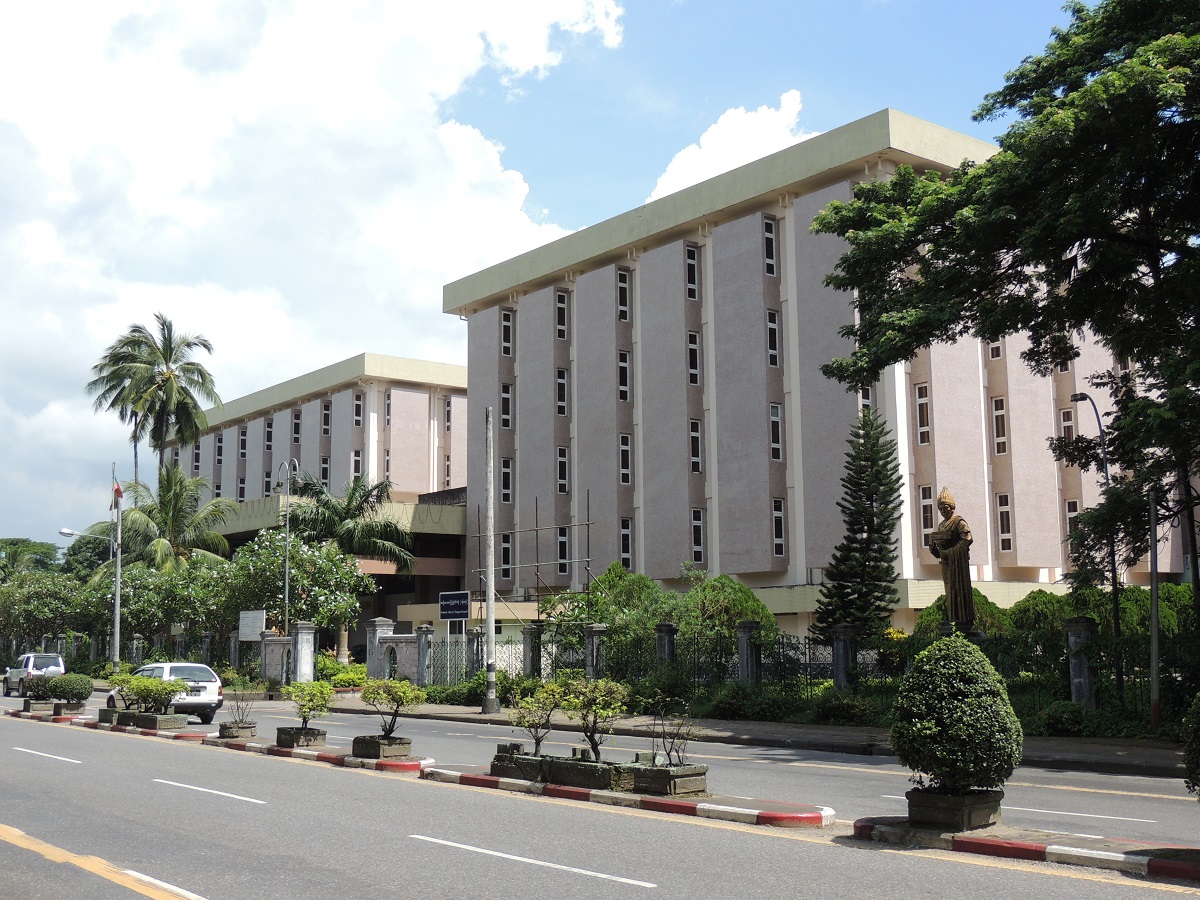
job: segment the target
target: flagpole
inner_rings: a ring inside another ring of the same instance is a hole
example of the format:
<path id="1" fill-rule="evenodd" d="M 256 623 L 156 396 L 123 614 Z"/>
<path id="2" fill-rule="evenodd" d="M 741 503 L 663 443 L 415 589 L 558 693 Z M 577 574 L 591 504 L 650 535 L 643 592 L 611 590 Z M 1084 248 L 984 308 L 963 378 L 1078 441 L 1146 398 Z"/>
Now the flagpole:
<path id="1" fill-rule="evenodd" d="M 123 494 L 116 479 L 114 462 L 113 467 L 113 501 L 116 513 L 115 567 L 114 604 L 114 615 L 112 635 L 112 645 L 110 652 L 113 674 L 119 673 L 120 667 L 121 586 L 122 544 L 122 519 L 121 502 Z"/>

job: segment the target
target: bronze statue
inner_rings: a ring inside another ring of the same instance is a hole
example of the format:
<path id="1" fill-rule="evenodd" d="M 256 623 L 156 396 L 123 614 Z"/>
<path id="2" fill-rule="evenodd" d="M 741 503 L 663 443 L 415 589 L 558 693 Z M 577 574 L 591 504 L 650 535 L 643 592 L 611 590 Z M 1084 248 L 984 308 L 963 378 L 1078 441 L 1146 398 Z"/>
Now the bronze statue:
<path id="1" fill-rule="evenodd" d="M 938 507 L 943 520 L 931 536 L 930 551 L 940 561 L 946 600 L 947 621 L 953 623 L 956 631 L 969 632 L 973 630 L 975 614 L 969 564 L 969 547 L 973 540 L 969 526 L 963 518 L 955 513 L 955 501 L 948 488 L 943 487 L 938 496 Z"/>

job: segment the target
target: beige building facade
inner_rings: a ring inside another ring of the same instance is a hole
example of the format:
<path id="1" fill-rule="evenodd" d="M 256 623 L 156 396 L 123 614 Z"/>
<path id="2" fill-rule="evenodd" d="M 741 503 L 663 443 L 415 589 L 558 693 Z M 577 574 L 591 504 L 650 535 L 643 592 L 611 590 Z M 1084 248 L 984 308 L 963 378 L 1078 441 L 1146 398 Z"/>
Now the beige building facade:
<path id="1" fill-rule="evenodd" d="M 516 616 L 533 618 L 533 596 L 583 587 L 614 560 L 671 585 L 685 563 L 738 578 L 756 591 L 790 632 L 803 633 L 811 623 L 824 570 L 843 529 L 838 508 L 847 436 L 862 403 L 881 410 L 898 439 L 905 503 L 898 536 L 901 601 L 894 621 L 910 630 L 917 613 L 943 592 L 937 565 L 926 546 L 940 486 L 949 486 L 974 533 L 973 576 L 988 597 L 1007 607 L 1035 587 L 1058 591 L 1068 563 L 1065 542 L 1072 518 L 1099 496 L 1095 475 L 1057 464 L 1045 445 L 1050 436 L 1097 433 L 1093 409 L 1070 395 L 1087 389 L 1087 375 L 1114 365 L 1106 351 L 1080 337 L 1080 358 L 1049 378 L 1031 375 L 1019 358 L 1024 339 L 937 346 L 892 369 L 862 397 L 821 376 L 820 365 L 851 349 L 838 330 L 853 321 L 848 297 L 822 284 L 845 248 L 839 238 L 809 233 L 813 217 L 832 200 L 849 200 L 856 182 L 889 177 L 900 163 L 945 172 L 965 159 L 983 160 L 995 147 L 892 110 L 884 110 L 445 286 L 443 311 L 468 318 L 471 423 L 467 464 L 467 586 L 482 585 L 481 521 L 486 495 L 483 410 L 493 409 L 497 592 Z M 1170 543 L 1160 556 L 1164 572 L 1181 571 L 1178 549 Z"/>

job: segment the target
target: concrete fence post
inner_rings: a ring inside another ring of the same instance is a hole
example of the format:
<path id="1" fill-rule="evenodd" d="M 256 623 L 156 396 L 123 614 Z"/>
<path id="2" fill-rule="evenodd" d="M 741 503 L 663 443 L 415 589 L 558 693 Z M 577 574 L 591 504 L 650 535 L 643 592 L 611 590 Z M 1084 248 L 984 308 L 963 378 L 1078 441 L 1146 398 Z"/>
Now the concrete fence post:
<path id="1" fill-rule="evenodd" d="M 395 622 L 385 617 L 378 617 L 366 621 L 366 655 L 367 677 L 374 679 L 386 679 L 389 675 L 380 647 L 379 637 L 394 634 Z"/>
<path id="2" fill-rule="evenodd" d="M 676 640 L 679 627 L 672 623 L 659 623 L 655 626 L 656 636 L 656 658 L 659 663 L 674 663 L 677 658 L 677 651 Z"/>
<path id="3" fill-rule="evenodd" d="M 523 675 L 529 679 L 535 677 L 540 678 L 542 674 L 541 655 L 541 637 L 542 627 L 540 623 L 531 623 L 522 627 L 523 649 Z"/>
<path id="4" fill-rule="evenodd" d="M 145 638 L 140 634 L 135 633 L 133 636 L 130 651 L 130 663 L 135 667 L 140 666 L 143 659 L 143 651 Z"/>
<path id="5" fill-rule="evenodd" d="M 1094 669 L 1089 663 L 1086 650 L 1088 643 L 1098 634 L 1098 624 L 1094 619 L 1085 616 L 1069 619 L 1066 623 L 1066 630 L 1069 653 L 1069 672 L 1072 701 L 1090 709 L 1096 709 L 1095 683 L 1096 677 Z"/>
<path id="6" fill-rule="evenodd" d="M 214 634 L 211 632 L 202 632 L 201 637 L 201 656 L 202 660 L 205 665 L 211 666 L 213 661 L 213 646 Z"/>
<path id="7" fill-rule="evenodd" d="M 604 636 L 607 630 L 607 626 L 603 624 L 590 624 L 585 626 L 585 677 L 590 680 L 603 677 L 604 671 Z"/>
<path id="8" fill-rule="evenodd" d="M 292 656 L 293 662 L 292 677 L 293 682 L 310 682 L 314 680 L 315 668 L 315 637 L 316 627 L 313 623 L 301 621 L 293 623 L 293 639 Z"/>
<path id="9" fill-rule="evenodd" d="M 423 624 L 415 627 L 417 650 L 417 657 L 416 686 L 425 688 L 430 682 L 432 665 L 431 652 L 431 642 L 434 626 Z"/>
<path id="10" fill-rule="evenodd" d="M 757 683 L 761 681 L 761 648 L 754 639 L 757 635 L 761 626 L 760 621 L 747 619 L 738 622 L 738 645 L 739 681 L 746 683 Z"/>
<path id="11" fill-rule="evenodd" d="M 843 623 L 832 626 L 830 630 L 832 635 L 833 677 L 835 690 L 844 691 L 850 688 L 850 674 L 856 664 L 856 650 L 855 641 L 857 629 L 854 625 Z"/>
<path id="12" fill-rule="evenodd" d="M 467 670 L 466 675 L 468 680 L 484 668 L 485 627 L 483 626 L 473 626 L 468 633 L 467 662 Z"/>

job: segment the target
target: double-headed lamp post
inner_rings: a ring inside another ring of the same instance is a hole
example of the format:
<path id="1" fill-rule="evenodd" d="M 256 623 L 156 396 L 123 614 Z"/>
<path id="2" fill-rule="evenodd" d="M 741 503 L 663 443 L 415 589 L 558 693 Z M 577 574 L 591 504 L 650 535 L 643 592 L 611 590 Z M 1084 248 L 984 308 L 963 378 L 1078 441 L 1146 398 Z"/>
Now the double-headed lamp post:
<path id="1" fill-rule="evenodd" d="M 116 529 L 116 538 L 65 528 L 59 530 L 60 535 L 68 537 L 78 537 L 99 539 L 108 541 L 113 549 L 115 562 L 114 589 L 114 605 L 112 635 L 112 644 L 110 648 L 110 658 L 114 675 L 120 671 L 120 640 L 122 533 L 121 516 L 118 510 Z"/>
<path id="2" fill-rule="evenodd" d="M 279 464 L 277 474 L 286 472 L 286 476 L 280 474 L 276 487 L 283 495 L 285 526 L 284 594 L 284 634 L 288 635 L 290 631 L 289 615 L 290 549 L 290 491 L 293 478 L 299 475 L 299 463 L 294 457 Z"/>
<path id="3" fill-rule="evenodd" d="M 1118 643 L 1117 663 L 1115 672 L 1118 697 L 1124 699 L 1123 658 L 1119 645 L 1121 635 L 1120 612 L 1120 589 L 1118 581 L 1118 572 L 1115 537 L 1109 542 L 1111 592 L 1114 621 L 1114 635 Z M 1088 401 L 1092 406 L 1098 426 L 1104 478 L 1106 490 L 1111 486 L 1110 474 L 1106 448 L 1107 440 L 1101 417 L 1094 399 L 1087 392 L 1078 392 L 1071 395 L 1072 402 Z"/>

